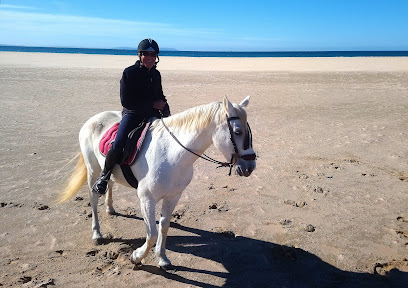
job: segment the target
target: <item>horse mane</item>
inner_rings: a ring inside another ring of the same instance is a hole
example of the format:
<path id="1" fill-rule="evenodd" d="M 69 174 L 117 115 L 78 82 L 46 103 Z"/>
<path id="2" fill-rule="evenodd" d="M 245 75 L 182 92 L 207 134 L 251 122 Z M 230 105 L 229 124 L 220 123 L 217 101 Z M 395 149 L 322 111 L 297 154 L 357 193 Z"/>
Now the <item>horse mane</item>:
<path id="1" fill-rule="evenodd" d="M 197 106 L 171 116 L 164 119 L 166 125 L 174 130 L 195 131 L 208 127 L 209 124 L 214 121 L 219 124 L 222 119 L 222 113 L 220 113 L 222 106 L 222 102 L 213 102 L 213 103 Z M 156 132 L 161 132 L 164 127 L 161 121 L 156 121 L 152 124 L 151 129 Z"/>
<path id="2" fill-rule="evenodd" d="M 171 127 L 173 131 L 179 130 L 180 131 L 197 131 L 207 127 L 213 122 L 217 125 L 225 121 L 225 117 L 224 110 L 222 102 L 213 102 L 211 103 L 202 105 L 191 108 L 166 118 L 164 118 L 165 124 L 169 127 Z M 236 112 L 239 117 L 244 125 L 245 128 L 247 119 L 246 111 L 240 106 L 236 104 L 233 104 Z M 151 127 L 154 133 L 160 133 L 164 128 L 164 127 L 161 121 L 154 121 Z"/>

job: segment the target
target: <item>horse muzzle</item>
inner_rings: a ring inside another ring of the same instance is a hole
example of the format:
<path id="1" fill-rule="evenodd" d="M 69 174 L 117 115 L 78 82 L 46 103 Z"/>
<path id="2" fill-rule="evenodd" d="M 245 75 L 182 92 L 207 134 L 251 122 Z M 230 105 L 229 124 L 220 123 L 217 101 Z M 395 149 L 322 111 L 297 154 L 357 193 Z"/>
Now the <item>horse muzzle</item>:
<path id="1" fill-rule="evenodd" d="M 255 161 L 256 157 L 254 153 L 253 155 L 245 155 L 241 157 L 238 158 L 237 161 L 234 166 L 235 166 L 235 173 L 240 176 L 244 176 L 246 177 L 250 176 L 253 171 L 254 171 L 256 167 L 256 163 Z"/>

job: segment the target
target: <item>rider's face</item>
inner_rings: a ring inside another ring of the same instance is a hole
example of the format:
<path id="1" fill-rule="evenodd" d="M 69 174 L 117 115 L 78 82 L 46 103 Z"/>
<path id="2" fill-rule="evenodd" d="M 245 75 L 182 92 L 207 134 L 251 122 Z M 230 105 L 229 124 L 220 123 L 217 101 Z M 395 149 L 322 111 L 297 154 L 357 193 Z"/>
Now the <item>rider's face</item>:
<path id="1" fill-rule="evenodd" d="M 149 69 L 150 70 L 155 64 L 156 58 L 156 54 L 153 52 L 142 52 L 141 55 L 141 59 L 142 65 Z"/>

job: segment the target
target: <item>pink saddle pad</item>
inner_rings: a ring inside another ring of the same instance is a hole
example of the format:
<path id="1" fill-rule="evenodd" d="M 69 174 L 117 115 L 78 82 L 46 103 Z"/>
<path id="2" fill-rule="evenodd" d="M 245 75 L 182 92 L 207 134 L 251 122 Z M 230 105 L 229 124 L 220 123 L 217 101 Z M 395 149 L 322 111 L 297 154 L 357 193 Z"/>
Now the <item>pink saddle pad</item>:
<path id="1" fill-rule="evenodd" d="M 140 149 L 142 145 L 146 134 L 151 123 L 150 120 L 144 127 L 139 138 L 135 141 L 137 139 L 128 139 L 128 141 L 137 142 L 131 146 L 132 151 L 125 151 L 125 155 L 130 155 L 120 164 L 127 165 L 132 165 L 135 160 Z M 116 137 L 117 133 L 120 123 L 116 123 L 106 131 L 101 140 L 99 144 L 99 148 L 102 155 L 106 157 L 106 155 Z"/>

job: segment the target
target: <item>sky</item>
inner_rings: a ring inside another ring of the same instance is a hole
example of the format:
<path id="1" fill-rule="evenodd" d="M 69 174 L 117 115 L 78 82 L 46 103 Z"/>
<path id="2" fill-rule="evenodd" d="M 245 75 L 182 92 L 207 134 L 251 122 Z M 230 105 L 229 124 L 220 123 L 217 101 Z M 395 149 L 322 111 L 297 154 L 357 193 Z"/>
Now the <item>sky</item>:
<path id="1" fill-rule="evenodd" d="M 408 50 L 408 0 L 262 0 L 254 1 L 230 0 L 148 1 L 126 0 L 111 1 L 93 0 L 54 0 L 50 1 L 26 0 L 0 0 L 0 45 L 56 47 L 103 48 L 136 48 L 141 39 L 154 38 L 161 48 L 171 48 L 183 51 L 333 51 L 356 50 Z"/>

